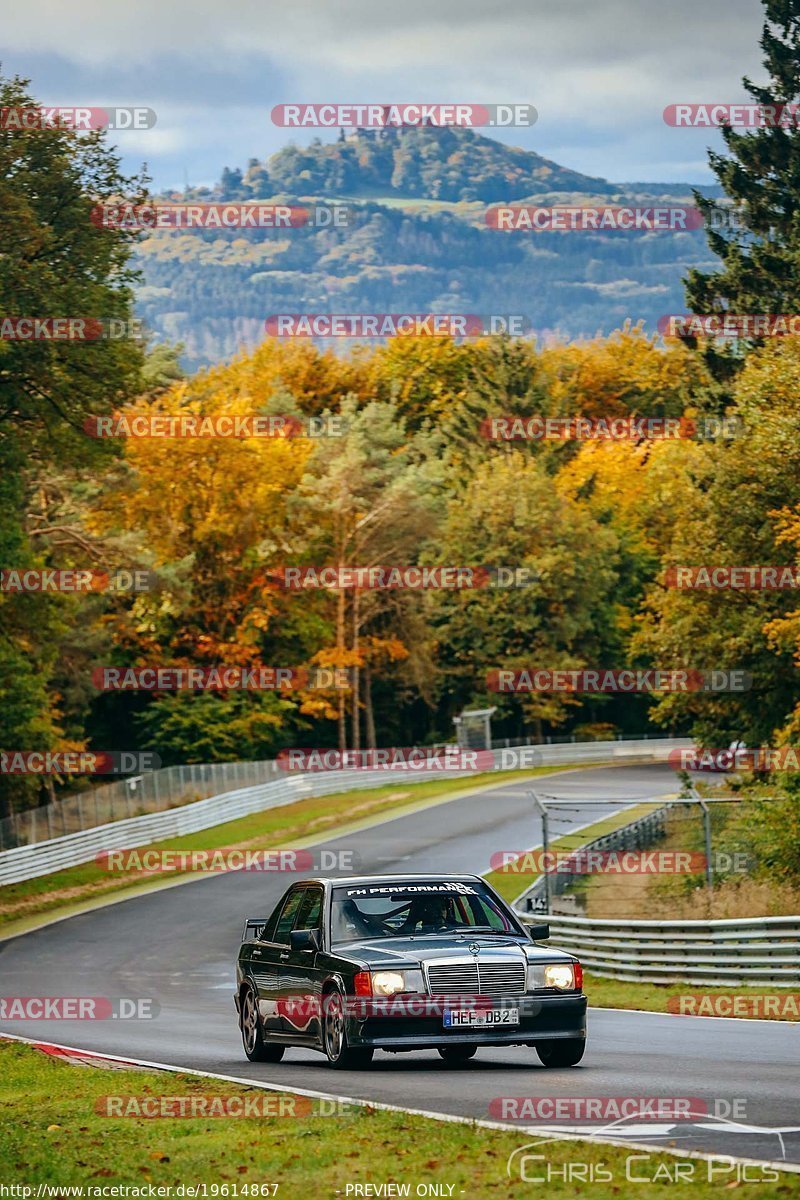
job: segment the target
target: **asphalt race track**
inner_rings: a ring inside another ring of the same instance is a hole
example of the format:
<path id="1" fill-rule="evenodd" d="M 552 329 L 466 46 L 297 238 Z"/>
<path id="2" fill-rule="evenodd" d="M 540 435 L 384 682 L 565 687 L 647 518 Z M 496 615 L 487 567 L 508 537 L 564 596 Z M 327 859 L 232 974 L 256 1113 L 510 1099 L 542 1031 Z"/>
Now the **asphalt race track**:
<path id="1" fill-rule="evenodd" d="M 620 1124 L 617 1135 L 628 1140 L 738 1156 L 800 1163 L 800 1024 L 684 1017 L 595 1009 L 590 1011 L 588 1050 L 580 1068 L 545 1071 L 532 1048 L 482 1049 L 468 1065 L 448 1067 L 434 1051 L 399 1055 L 377 1053 L 372 1067 L 362 1072 L 332 1072 L 315 1052 L 289 1049 L 282 1064 L 250 1064 L 243 1055 L 232 997 L 235 961 L 244 917 L 268 914 L 293 876 L 245 872 L 210 876 L 79 915 L 0 944 L 0 983 L 3 995 L 152 997 L 161 1008 L 153 1020 L 108 1021 L 5 1021 L 1 1030 L 42 1040 L 249 1079 L 448 1114 L 489 1120 L 491 1099 L 505 1096 L 690 1097 L 725 1115 L 734 1099 L 744 1103 L 744 1118 L 734 1127 L 710 1117 L 670 1126 L 631 1121 Z M 403 816 L 327 845 L 357 852 L 360 871 L 485 871 L 494 852 L 538 845 L 542 834 L 524 784 L 516 783 Z M 656 796 L 676 791 L 676 776 L 664 765 L 588 769 L 535 780 L 537 789 L 591 803 L 579 822 L 588 823 L 619 807 L 607 802 Z M 553 819 L 550 836 L 557 836 L 561 826 Z"/>

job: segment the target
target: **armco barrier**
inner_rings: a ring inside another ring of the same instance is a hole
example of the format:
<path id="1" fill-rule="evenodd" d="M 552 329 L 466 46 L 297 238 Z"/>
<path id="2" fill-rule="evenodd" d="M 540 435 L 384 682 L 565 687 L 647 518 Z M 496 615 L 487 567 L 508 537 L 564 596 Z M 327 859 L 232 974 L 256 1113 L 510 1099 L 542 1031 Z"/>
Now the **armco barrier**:
<path id="1" fill-rule="evenodd" d="M 227 792 L 176 808 L 121 820 L 30 845 L 19 846 L 0 852 L 0 887 L 91 861 L 99 852 L 116 849 L 131 849 L 156 841 L 197 832 L 255 812 L 285 805 L 309 796 L 321 796 L 349 790 L 380 787 L 401 776 L 406 784 L 412 780 L 411 772 L 379 771 L 343 771 L 288 775 L 273 782 Z M 528 747 L 539 754 L 535 761 L 542 765 L 631 760 L 664 761 L 672 750 L 690 747 L 692 743 L 685 739 L 653 739 L 645 741 L 620 741 L 552 744 Z M 412 776 L 415 781 L 460 777 L 468 784 L 471 772 L 415 771 Z M 495 753 L 495 770 L 502 771 L 512 765 L 508 753 L 498 749 Z"/>
<path id="2" fill-rule="evenodd" d="M 654 920 L 598 920 L 568 916 L 549 916 L 550 944 L 576 954 L 586 969 L 598 976 L 627 981 L 665 983 L 680 981 L 695 985 L 716 986 L 794 987 L 800 990 L 800 916 L 715 920 L 658 921 Z M 542 921 L 542 916 L 524 915 L 525 921 Z"/>

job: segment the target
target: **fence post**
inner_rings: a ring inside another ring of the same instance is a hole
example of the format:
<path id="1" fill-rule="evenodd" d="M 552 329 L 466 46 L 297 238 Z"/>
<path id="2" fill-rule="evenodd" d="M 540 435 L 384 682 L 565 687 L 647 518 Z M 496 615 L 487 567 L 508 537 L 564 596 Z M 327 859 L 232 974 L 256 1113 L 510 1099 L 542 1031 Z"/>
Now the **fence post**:
<path id="1" fill-rule="evenodd" d="M 549 915 L 550 909 L 550 874 L 547 868 L 549 860 L 549 843 L 548 810 L 536 792 L 531 790 L 530 795 L 541 816 L 542 828 L 543 862 L 545 914 Z"/>
<path id="2" fill-rule="evenodd" d="M 706 870 L 706 881 L 709 894 L 709 900 L 713 889 L 712 844 L 710 814 L 710 810 L 708 805 L 698 794 L 694 786 L 692 790 L 703 814 L 705 846 Z"/>

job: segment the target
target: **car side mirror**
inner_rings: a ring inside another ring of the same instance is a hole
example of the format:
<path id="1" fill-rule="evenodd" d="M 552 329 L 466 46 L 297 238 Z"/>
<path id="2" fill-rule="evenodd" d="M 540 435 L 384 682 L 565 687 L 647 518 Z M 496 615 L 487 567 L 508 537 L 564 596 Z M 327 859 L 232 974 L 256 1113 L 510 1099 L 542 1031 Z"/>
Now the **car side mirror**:
<path id="1" fill-rule="evenodd" d="M 547 940 L 550 936 L 550 931 L 549 924 L 545 923 L 540 923 L 527 926 L 527 931 L 531 941 Z"/>
<path id="2" fill-rule="evenodd" d="M 320 938 L 318 928 L 312 929 L 296 930 L 290 931 L 290 948 L 294 950 L 311 951 L 320 949 Z"/>

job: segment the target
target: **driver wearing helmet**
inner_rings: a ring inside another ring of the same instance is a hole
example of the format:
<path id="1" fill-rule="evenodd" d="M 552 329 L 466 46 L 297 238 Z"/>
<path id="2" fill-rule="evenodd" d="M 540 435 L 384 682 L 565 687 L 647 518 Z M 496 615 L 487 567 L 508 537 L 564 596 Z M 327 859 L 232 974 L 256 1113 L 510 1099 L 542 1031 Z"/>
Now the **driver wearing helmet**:
<path id="1" fill-rule="evenodd" d="M 410 906 L 409 913 L 402 927 L 402 932 L 408 934 L 448 931 L 457 928 L 458 924 L 453 897 L 440 895 L 415 899 Z"/>

